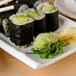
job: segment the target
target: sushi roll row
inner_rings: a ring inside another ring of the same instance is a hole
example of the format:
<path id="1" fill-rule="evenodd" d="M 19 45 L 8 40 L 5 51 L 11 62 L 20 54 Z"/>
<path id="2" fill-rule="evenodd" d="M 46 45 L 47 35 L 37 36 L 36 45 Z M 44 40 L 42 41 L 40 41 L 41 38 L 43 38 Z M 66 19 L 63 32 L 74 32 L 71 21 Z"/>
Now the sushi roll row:
<path id="1" fill-rule="evenodd" d="M 38 10 L 32 9 L 27 9 L 23 11 L 21 9 L 21 13 L 20 11 L 17 13 L 11 16 L 10 15 L 9 22 L 10 26 L 9 24 L 10 28 L 10 40 L 16 44 L 16 45 L 21 46 L 28 44 L 33 41 L 33 37 L 37 36 L 39 33 L 46 32 L 46 25 L 45 21 L 46 23 L 45 16 L 43 13 L 36 11 Z"/>
<path id="2" fill-rule="evenodd" d="M 44 32 L 53 32 L 54 31 L 56 31 L 59 27 L 58 11 L 56 7 L 47 2 L 37 1 L 37 2 L 35 2 L 35 4 L 33 4 L 33 8 L 30 8 L 28 6 L 24 4 L 23 5 L 21 3 L 18 3 L 18 7 L 17 6 L 15 8 L 17 7 L 17 9 L 13 11 L 12 9 L 13 13 L 11 13 L 10 11 L 7 11 L 3 13 L 7 13 L 7 14 L 4 14 L 5 16 L 0 19 L 0 32 L 4 33 L 5 35 L 10 37 L 10 39 L 15 45 L 22 46 L 31 43 L 33 41 L 33 37 L 36 37 L 39 34 Z M 0 13 L 0 15 L 2 15 L 2 13 Z M 14 11 L 16 11 L 15 13 Z M 7 12 L 9 12 L 9 13 L 7 13 Z M 10 12 L 11 14 L 9 14 Z M 18 11 L 17 10 L 18 10 Z M 8 15 L 7 15 L 8 14 Z"/>

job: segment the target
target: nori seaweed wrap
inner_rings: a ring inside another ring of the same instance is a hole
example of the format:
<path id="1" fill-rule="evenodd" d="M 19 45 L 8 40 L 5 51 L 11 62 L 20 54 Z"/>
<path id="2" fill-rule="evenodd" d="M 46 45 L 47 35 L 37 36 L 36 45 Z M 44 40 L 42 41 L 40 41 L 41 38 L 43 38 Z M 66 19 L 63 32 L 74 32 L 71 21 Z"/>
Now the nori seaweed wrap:
<path id="1" fill-rule="evenodd" d="M 33 41 L 33 24 L 34 20 L 28 16 L 27 15 L 19 14 L 14 14 L 16 15 L 12 15 L 9 19 L 10 23 L 10 40 L 14 43 L 19 46 L 22 46 L 28 44 Z"/>
<path id="2" fill-rule="evenodd" d="M 46 31 L 48 32 L 52 31 L 52 32 L 57 30 L 59 27 L 59 20 L 57 7 L 54 7 L 56 6 L 49 4 L 51 3 L 45 2 L 41 2 L 39 5 L 38 3 L 36 7 L 36 4 L 35 6 L 38 11 L 40 11 L 46 15 Z"/>
<path id="3" fill-rule="evenodd" d="M 31 9 L 33 6 L 38 0 L 17 0 L 20 2 L 18 3 L 27 4 Z"/>
<path id="4" fill-rule="evenodd" d="M 36 36 L 40 33 L 46 32 L 46 22 L 45 15 L 42 13 L 32 8 L 28 9 L 22 13 L 25 13 L 31 17 L 35 20 L 34 23 L 34 36 Z"/>
<path id="5" fill-rule="evenodd" d="M 3 33 L 4 33 L 3 27 L 2 24 L 2 19 L 0 17 L 0 32 Z"/>

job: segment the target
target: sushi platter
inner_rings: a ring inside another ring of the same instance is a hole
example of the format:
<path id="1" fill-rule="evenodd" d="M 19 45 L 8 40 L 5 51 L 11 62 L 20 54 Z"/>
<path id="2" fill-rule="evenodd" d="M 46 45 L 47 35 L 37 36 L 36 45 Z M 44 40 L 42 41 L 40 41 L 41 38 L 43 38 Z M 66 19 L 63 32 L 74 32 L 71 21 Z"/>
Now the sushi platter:
<path id="1" fill-rule="evenodd" d="M 8 53 L 15 57 L 19 60 L 31 67 L 31 68 L 36 69 L 46 66 L 47 66 L 60 60 L 69 55 L 70 55 L 76 51 L 76 46 L 75 48 L 76 45 L 72 45 L 74 46 L 70 45 L 66 46 L 65 48 L 65 52 L 62 54 L 53 59 L 42 59 L 37 56 L 37 55 L 28 54 L 24 53 L 28 51 L 30 52 L 31 51 L 31 47 L 33 46 L 27 47 L 29 48 L 21 49 L 21 50 L 14 46 L 13 47 L 13 43 L 11 46 L 11 43 L 8 38 L 7 38 L 2 34 L 0 32 L 0 47 L 2 48 Z M 58 29 L 62 29 L 67 27 L 67 24 L 69 26 L 70 25 L 75 27 L 76 23 L 62 16 L 60 16 L 60 28 Z M 25 51 L 25 52 L 21 52 L 24 51 Z"/>
<path id="2" fill-rule="evenodd" d="M 19 7 L 15 10 L 13 11 L 12 9 L 10 12 L 8 11 L 0 13 L 0 17 L 3 13 L 5 15 L 0 18 L 0 47 L 6 51 L 6 52 L 10 54 L 16 58 L 29 66 L 34 69 L 36 69 L 44 67 L 54 63 L 62 59 L 67 56 L 71 55 L 71 54 L 75 53 L 76 49 L 76 44 L 69 44 L 65 46 L 64 47 L 63 53 L 62 53 L 58 55 L 53 58 L 46 58 L 48 59 L 44 58 L 44 59 L 38 56 L 40 55 L 33 53 L 32 49 L 34 45 L 33 46 L 34 40 L 38 34 L 48 32 L 57 32 L 63 29 L 70 27 L 75 27 L 76 29 L 76 22 L 74 22 L 67 18 L 59 14 L 58 15 L 58 11 L 57 8 L 56 8 L 51 5 L 52 9 L 50 9 L 50 10 L 54 9 L 51 13 L 48 11 L 45 11 L 46 9 L 47 8 L 42 6 L 43 5 L 49 5 L 46 7 L 51 7 L 50 6 L 49 3 L 45 2 L 38 1 L 35 5 L 34 3 L 34 8 L 30 9 L 29 7 L 32 7 L 33 4 L 30 4 L 32 5 L 28 7 L 27 5 L 22 5 L 20 8 L 21 2 L 20 3 Z M 42 9 L 40 12 L 41 7 Z M 14 14 L 11 13 L 13 12 Z M 7 27 L 5 26 L 8 25 Z M 16 9 L 16 6 L 15 7 Z M 37 6 L 39 7 L 36 7 Z M 49 10 L 49 8 L 48 9 Z"/>

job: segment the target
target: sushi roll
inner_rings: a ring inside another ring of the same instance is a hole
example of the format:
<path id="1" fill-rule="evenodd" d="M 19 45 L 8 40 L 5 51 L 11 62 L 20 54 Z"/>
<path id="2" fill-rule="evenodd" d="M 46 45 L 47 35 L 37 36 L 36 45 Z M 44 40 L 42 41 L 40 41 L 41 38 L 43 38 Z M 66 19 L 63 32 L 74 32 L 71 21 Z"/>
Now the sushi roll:
<path id="1" fill-rule="evenodd" d="M 40 11 L 46 15 L 46 31 L 48 32 L 52 31 L 52 32 L 57 30 L 59 27 L 59 20 L 57 7 L 56 7 L 53 5 L 47 2 L 41 2 L 41 3 L 36 5 L 35 3 L 35 8 L 39 11 Z"/>
<path id="2" fill-rule="evenodd" d="M 27 15 L 19 14 L 15 14 L 9 17 L 9 21 L 10 23 L 9 22 L 10 26 L 10 40 L 14 43 L 19 46 L 22 46 L 28 44 L 33 41 L 33 26 L 34 20 L 28 16 Z"/>
<path id="3" fill-rule="evenodd" d="M 36 36 L 40 33 L 46 32 L 46 22 L 45 15 L 42 13 L 32 8 L 28 9 L 22 13 L 25 13 L 31 17 L 35 20 L 34 23 L 34 36 Z"/>
<path id="4" fill-rule="evenodd" d="M 0 32 L 7 36 L 9 36 L 5 34 L 6 32 L 5 31 L 5 27 L 4 29 L 5 25 L 7 27 L 8 27 L 9 29 L 9 25 L 7 26 L 8 22 L 9 15 L 10 17 L 14 12 L 14 10 L 10 10 L 5 12 L 0 12 Z"/>

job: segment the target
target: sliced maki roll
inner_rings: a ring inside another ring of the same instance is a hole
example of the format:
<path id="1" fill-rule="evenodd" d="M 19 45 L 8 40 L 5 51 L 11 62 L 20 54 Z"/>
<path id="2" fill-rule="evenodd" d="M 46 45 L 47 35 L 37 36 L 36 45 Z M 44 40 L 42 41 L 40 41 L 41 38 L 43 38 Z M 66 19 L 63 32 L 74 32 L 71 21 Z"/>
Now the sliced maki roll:
<path id="1" fill-rule="evenodd" d="M 15 14 L 9 17 L 11 18 L 9 18 L 10 24 L 10 40 L 16 44 L 16 45 L 20 46 L 28 44 L 33 41 L 33 26 L 34 20 L 28 16 L 27 15 L 19 14 Z"/>
<path id="2" fill-rule="evenodd" d="M 36 36 L 40 33 L 46 32 L 46 22 L 45 15 L 42 13 L 32 8 L 28 9 L 22 13 L 25 13 L 31 17 L 35 20 L 34 23 L 34 36 Z"/>
<path id="3" fill-rule="evenodd" d="M 5 22 L 7 22 L 6 19 L 8 20 L 9 16 L 11 16 L 14 13 L 14 10 L 10 10 L 5 12 L 0 12 L 0 31 L 1 33 L 5 34 L 5 28 L 4 28 L 4 24 L 3 24 L 5 19 Z M 8 26 L 6 25 L 6 26 Z M 6 23 L 7 24 L 7 23 Z M 7 36 L 7 35 L 6 36 Z"/>
<path id="4" fill-rule="evenodd" d="M 54 7 L 56 6 L 49 4 L 51 3 L 45 2 L 41 2 L 39 5 L 38 3 L 36 7 L 36 4 L 35 6 L 38 11 L 40 11 L 46 15 L 46 31 L 48 32 L 52 31 L 52 32 L 57 30 L 59 27 L 59 20 L 57 7 Z"/>

